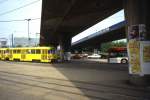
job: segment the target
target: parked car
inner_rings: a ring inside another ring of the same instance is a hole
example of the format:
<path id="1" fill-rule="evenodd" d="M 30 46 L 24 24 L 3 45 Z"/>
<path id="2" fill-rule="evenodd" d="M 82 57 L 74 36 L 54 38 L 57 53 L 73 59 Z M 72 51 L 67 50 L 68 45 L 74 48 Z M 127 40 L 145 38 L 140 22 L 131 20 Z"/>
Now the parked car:
<path id="1" fill-rule="evenodd" d="M 83 55 L 82 53 L 82 58 L 87 58 L 88 56 L 88 54 L 84 53 Z"/>
<path id="2" fill-rule="evenodd" d="M 83 57 L 79 54 L 75 54 L 70 57 L 73 59 L 81 59 Z"/>
<path id="3" fill-rule="evenodd" d="M 88 58 L 98 59 L 101 58 L 101 55 L 97 54 L 91 54 L 93 55 L 89 55 Z"/>

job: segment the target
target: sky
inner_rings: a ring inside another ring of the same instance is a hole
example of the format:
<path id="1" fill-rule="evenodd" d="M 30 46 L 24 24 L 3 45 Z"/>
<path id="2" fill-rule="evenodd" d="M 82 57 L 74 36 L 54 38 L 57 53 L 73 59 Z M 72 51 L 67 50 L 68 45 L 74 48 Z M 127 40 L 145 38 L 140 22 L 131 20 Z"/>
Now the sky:
<path id="1" fill-rule="evenodd" d="M 13 33 L 14 37 L 28 37 L 28 22 L 26 20 L 23 19 L 30 19 L 41 18 L 41 4 L 42 0 L 0 0 L 0 33 L 0 38 L 4 38 L 2 37 L 9 39 L 9 38 Z M 30 38 L 31 37 L 36 37 L 36 33 L 39 33 L 40 31 L 40 19 L 36 19 L 38 20 L 31 20 L 29 23 Z M 25 21 L 19 21 L 5 22 L 1 22 L 2 21 L 9 21 L 11 20 L 23 20 Z M 28 5 L 29 4 L 31 5 Z M 26 6 L 27 5 L 29 6 Z M 24 7 L 25 6 L 27 7 Z M 24 8 L 21 8 L 22 7 Z"/>
<path id="2" fill-rule="evenodd" d="M 37 20 L 31 20 L 29 23 L 29 29 L 30 37 L 37 37 L 37 34 L 35 33 L 40 33 L 40 27 L 41 19 L 40 21 L 41 15 L 41 8 L 42 0 L 0 0 L 0 38 L 7 38 L 9 41 L 13 33 L 14 37 L 28 37 L 28 21 L 24 19 L 35 19 Z M 95 25 L 89 29 L 86 30 L 82 32 L 76 36 L 72 38 L 72 42 L 78 41 L 80 39 L 94 33 L 98 31 L 106 28 L 114 24 L 115 24 L 124 20 L 124 10 L 122 10 L 118 12 L 118 13 L 111 16 L 107 18 L 99 23 Z M 4 21 L 9 21 L 11 20 L 23 20 L 23 21 L 1 22 Z M 37 17 L 38 19 L 36 19 Z"/>

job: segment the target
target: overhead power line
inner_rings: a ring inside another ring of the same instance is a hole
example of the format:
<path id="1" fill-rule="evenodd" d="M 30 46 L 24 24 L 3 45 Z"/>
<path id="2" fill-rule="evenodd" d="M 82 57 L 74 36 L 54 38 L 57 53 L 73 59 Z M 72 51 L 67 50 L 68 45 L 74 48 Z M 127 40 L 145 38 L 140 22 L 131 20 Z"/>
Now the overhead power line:
<path id="1" fill-rule="evenodd" d="M 1 22 L 9 22 L 22 21 L 26 21 L 28 19 L 23 19 L 19 20 L 6 20 L 0 21 Z M 41 18 L 39 18 L 33 18 L 30 20 L 37 20 Z"/>
<path id="2" fill-rule="evenodd" d="M 32 18 L 34 19 L 30 19 L 33 20 L 37 20 L 42 18 Z"/>
<path id="3" fill-rule="evenodd" d="M 7 14 L 18 10 L 31 5 L 40 1 L 41 0 L 38 0 L 34 1 L 25 5 L 22 6 L 8 11 L 1 13 L 0 12 L 0 16 L 5 15 Z"/>
<path id="4" fill-rule="evenodd" d="M 24 20 L 6 20 L 8 21 L 4 20 L 6 21 L 0 21 L 1 22 L 9 22 L 20 21 L 26 21 Z"/>

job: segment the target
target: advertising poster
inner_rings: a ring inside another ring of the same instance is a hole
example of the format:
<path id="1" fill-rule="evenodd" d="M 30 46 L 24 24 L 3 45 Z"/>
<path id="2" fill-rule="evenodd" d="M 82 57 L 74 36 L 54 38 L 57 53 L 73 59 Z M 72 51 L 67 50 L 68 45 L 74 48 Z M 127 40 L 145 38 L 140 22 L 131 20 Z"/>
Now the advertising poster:
<path id="1" fill-rule="evenodd" d="M 149 45 L 147 44 L 148 45 L 144 44 L 146 45 L 143 44 L 143 61 L 146 62 L 150 62 L 150 43 Z"/>
<path id="2" fill-rule="evenodd" d="M 139 25 L 132 25 L 134 26 L 130 26 L 128 29 L 128 35 L 129 41 L 132 40 L 140 41 L 138 40 L 140 40 L 139 37 L 140 39 L 139 29 Z"/>
<path id="3" fill-rule="evenodd" d="M 128 51 L 129 59 L 129 70 L 130 74 L 140 74 L 141 72 L 140 57 L 140 42 L 139 41 L 131 40 L 130 40 L 128 44 L 128 49 L 129 47 Z"/>
<path id="4" fill-rule="evenodd" d="M 128 48 L 129 62 L 129 73 L 132 74 L 140 74 L 141 72 L 140 56 L 140 38 L 139 25 L 133 25 L 129 27 L 128 28 L 128 40 L 129 40 L 128 44 Z"/>
<path id="5" fill-rule="evenodd" d="M 141 75 L 150 74 L 150 41 L 146 40 L 146 29 L 144 24 L 140 24 L 138 25 L 133 25 L 129 27 L 128 28 L 128 48 L 129 64 L 129 73 L 132 74 L 136 74 Z"/>
<path id="6" fill-rule="evenodd" d="M 146 41 L 146 28 L 144 24 L 140 24 L 139 27 L 139 34 L 140 36 L 139 37 L 140 41 Z"/>
<path id="7" fill-rule="evenodd" d="M 142 75 L 149 74 L 150 74 L 150 41 L 141 41 L 140 45 L 141 44 L 140 46 L 141 50 L 141 61 L 142 71 Z"/>

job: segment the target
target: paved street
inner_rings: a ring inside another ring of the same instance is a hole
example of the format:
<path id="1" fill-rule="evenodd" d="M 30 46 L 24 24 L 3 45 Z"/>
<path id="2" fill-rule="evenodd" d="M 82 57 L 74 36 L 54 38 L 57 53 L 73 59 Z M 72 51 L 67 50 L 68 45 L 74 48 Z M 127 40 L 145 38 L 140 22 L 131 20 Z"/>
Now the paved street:
<path id="1" fill-rule="evenodd" d="M 87 61 L 74 61 L 66 63 L 53 64 L 43 63 L 18 62 L 8 62 L 0 61 L 0 100 L 150 100 L 150 89 L 147 87 L 141 87 L 135 86 L 129 83 L 128 81 L 129 77 L 128 72 L 128 65 L 124 64 L 110 64 L 97 62 Z"/>

